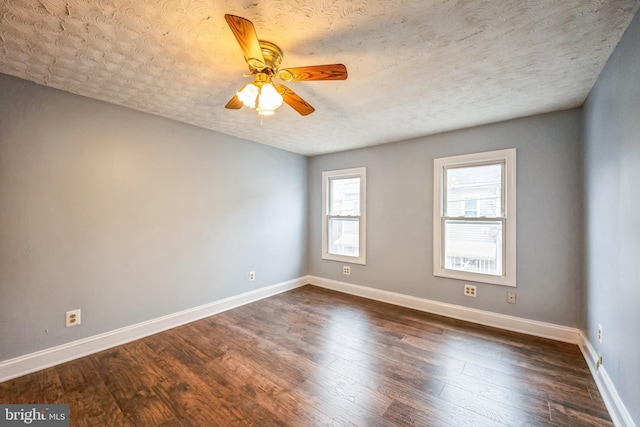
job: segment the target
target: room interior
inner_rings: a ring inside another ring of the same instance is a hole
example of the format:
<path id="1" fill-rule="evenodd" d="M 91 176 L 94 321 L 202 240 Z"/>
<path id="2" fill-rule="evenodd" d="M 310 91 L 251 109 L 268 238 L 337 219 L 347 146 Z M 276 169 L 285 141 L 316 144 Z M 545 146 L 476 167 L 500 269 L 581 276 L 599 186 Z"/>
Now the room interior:
<path id="1" fill-rule="evenodd" d="M 615 425 L 634 426 L 640 422 L 640 339 L 640 287 L 636 189 L 640 151 L 640 24 L 637 0 L 582 2 L 510 2 L 224 1 L 163 1 L 153 6 L 121 1 L 4 1 L 0 11 L 0 382 L 181 325 L 307 284 L 486 325 L 579 345 Z M 477 283 L 477 298 L 463 296 L 463 281 L 433 276 L 433 162 L 435 158 L 516 147 L 518 155 L 518 251 L 517 304 L 507 304 L 505 286 Z M 347 80 L 285 83 L 316 110 L 304 117 L 285 103 L 271 116 L 261 117 L 250 108 L 224 109 L 225 105 L 248 80 L 241 49 L 223 16 L 227 13 L 251 19 L 260 38 L 277 44 L 283 50 L 283 67 L 341 63 L 349 70 Z M 321 257 L 321 172 L 354 167 L 367 167 L 367 264 L 350 266 L 350 275 L 344 276 L 342 264 Z M 83 312 L 80 326 L 65 328 L 64 313 L 77 308 Z"/>

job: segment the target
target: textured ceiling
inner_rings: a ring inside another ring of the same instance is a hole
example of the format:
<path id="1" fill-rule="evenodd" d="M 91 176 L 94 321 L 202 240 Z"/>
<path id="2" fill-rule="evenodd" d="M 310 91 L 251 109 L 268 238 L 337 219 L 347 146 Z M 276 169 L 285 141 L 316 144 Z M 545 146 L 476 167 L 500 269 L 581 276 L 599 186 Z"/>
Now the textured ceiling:
<path id="1" fill-rule="evenodd" d="M 70 92 L 144 111 L 302 154 L 312 155 L 401 140 L 465 127 L 573 107 L 581 105 L 639 5 L 640 0 L 472 0 L 114 0 L 0 0 L 0 72 Z M 228 110 L 222 107 L 249 78 L 242 76 L 248 70 L 237 42 L 224 19 L 225 12 L 251 19 L 260 38 L 276 43 L 284 52 L 283 67 L 344 63 L 350 72 L 347 81 L 294 82 L 287 85 L 317 109 L 304 118 L 286 105 L 261 123 L 254 109 Z"/>

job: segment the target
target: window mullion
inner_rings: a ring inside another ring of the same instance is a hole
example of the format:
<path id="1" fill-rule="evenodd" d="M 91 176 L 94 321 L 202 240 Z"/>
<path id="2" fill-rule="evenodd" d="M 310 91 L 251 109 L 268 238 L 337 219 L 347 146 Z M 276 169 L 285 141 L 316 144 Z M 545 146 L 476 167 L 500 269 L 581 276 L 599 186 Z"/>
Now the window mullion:
<path id="1" fill-rule="evenodd" d="M 464 221 L 470 221 L 487 222 L 504 221 L 506 217 L 464 217 L 466 216 L 452 217 L 445 216 L 441 217 L 445 220 Z"/>

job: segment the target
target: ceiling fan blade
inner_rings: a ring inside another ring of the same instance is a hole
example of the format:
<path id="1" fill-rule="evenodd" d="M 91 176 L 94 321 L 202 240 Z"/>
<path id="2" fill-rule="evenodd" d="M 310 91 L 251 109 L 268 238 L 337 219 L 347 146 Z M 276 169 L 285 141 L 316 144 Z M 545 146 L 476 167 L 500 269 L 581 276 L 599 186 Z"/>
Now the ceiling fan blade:
<path id="1" fill-rule="evenodd" d="M 250 67 L 250 69 L 253 68 L 261 69 L 265 67 L 265 61 L 255 28 L 252 22 L 244 18 L 235 15 L 225 14 L 225 18 L 240 46 L 243 52 L 245 60 Z"/>
<path id="2" fill-rule="evenodd" d="M 285 102 L 300 114 L 303 116 L 309 115 L 315 111 L 314 107 L 313 107 L 305 101 L 289 88 L 285 86 L 280 84 L 275 86 L 277 91 L 282 95 L 284 102 Z"/>
<path id="3" fill-rule="evenodd" d="M 285 81 L 301 81 L 324 80 L 346 80 L 348 75 L 345 65 L 341 64 L 328 64 L 326 65 L 322 65 L 301 67 L 289 68 L 280 70 L 278 77 Z"/>
<path id="4" fill-rule="evenodd" d="M 239 109 L 244 105 L 242 101 L 236 96 L 238 95 L 234 95 L 225 106 L 225 108 L 230 109 Z"/>

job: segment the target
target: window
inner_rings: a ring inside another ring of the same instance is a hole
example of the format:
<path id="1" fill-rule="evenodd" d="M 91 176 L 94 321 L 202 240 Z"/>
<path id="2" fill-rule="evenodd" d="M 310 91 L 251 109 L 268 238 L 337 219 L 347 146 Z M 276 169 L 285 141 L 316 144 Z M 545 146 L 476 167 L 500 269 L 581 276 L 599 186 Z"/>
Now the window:
<path id="1" fill-rule="evenodd" d="M 516 287 L 516 149 L 504 150 L 434 159 L 434 275 L 444 277 Z"/>
<path id="2" fill-rule="evenodd" d="M 323 216 L 322 230 L 323 236 L 322 244 L 323 248 L 322 258 L 330 260 L 361 264 L 366 264 L 365 229 L 365 210 L 366 168 L 357 168 L 323 172 L 323 198 L 322 202 Z"/>

